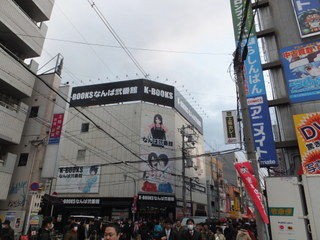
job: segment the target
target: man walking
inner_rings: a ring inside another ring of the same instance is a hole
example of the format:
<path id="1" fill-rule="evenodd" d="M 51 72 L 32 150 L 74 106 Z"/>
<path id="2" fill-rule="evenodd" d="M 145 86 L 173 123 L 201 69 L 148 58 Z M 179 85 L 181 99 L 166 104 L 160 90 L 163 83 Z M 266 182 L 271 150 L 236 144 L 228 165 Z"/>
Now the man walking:
<path id="1" fill-rule="evenodd" d="M 187 229 L 182 231 L 181 235 L 180 236 L 180 240 L 202 240 L 201 233 L 196 230 L 195 231 L 195 227 L 194 220 L 190 218 L 191 219 L 188 219 L 186 223 L 187 225 Z"/>

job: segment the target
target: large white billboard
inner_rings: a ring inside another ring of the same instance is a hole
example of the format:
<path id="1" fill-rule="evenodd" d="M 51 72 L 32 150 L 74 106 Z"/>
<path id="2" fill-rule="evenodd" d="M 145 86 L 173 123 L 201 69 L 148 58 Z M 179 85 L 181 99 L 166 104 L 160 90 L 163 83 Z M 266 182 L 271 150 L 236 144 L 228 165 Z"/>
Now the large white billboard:
<path id="1" fill-rule="evenodd" d="M 99 193 L 100 166 L 96 165 L 91 166 L 72 166 L 60 167 L 58 171 L 57 181 L 56 186 L 56 192 L 61 193 Z"/>

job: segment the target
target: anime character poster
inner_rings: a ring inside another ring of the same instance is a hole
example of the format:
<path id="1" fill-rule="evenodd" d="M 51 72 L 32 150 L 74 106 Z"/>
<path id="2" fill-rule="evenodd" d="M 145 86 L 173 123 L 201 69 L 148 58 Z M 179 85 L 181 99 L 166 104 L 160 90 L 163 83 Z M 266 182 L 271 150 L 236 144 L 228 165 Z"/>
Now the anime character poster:
<path id="1" fill-rule="evenodd" d="M 307 101 L 318 100 L 320 99 L 320 41 L 304 44 L 300 44 L 287 47 L 280 50 L 281 58 L 287 84 L 288 90 L 288 94 L 291 102 L 295 103 Z"/>
<path id="2" fill-rule="evenodd" d="M 61 193 L 99 193 L 100 166 L 96 165 L 92 166 L 88 166 L 66 167 L 60 167 L 58 171 L 57 181 L 56 186 L 56 192 Z"/>
<path id="3" fill-rule="evenodd" d="M 171 155 L 165 152 L 157 151 L 152 151 L 141 155 L 143 159 L 145 159 L 141 166 L 141 170 L 143 171 L 143 179 L 141 185 L 140 190 L 144 192 L 174 193 L 174 177 L 171 173 L 175 172 L 173 167 L 174 165 L 170 159 Z M 154 148 L 149 148 L 152 149 Z M 153 149 L 156 150 L 158 149 Z"/>
<path id="4" fill-rule="evenodd" d="M 294 9 L 295 14 L 299 29 L 300 35 L 302 38 L 320 34 L 320 1 L 318 0 L 292 0 L 292 2 Z"/>
<path id="5" fill-rule="evenodd" d="M 142 126 L 141 128 L 142 144 L 154 147 L 167 148 L 174 148 L 174 117 L 159 111 L 160 112 L 152 111 L 148 112 L 142 117 L 141 122 Z"/>

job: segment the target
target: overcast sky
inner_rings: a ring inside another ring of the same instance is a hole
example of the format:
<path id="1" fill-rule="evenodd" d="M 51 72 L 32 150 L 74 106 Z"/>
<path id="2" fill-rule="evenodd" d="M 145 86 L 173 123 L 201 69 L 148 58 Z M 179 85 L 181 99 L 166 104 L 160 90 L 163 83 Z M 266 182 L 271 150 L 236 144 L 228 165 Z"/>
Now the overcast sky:
<path id="1" fill-rule="evenodd" d="M 203 118 L 205 140 L 216 150 L 225 149 L 223 137 L 221 111 L 235 109 L 236 105 L 235 85 L 228 72 L 228 67 L 232 60 L 232 53 L 235 48 L 230 5 L 228 0 L 166 0 L 156 1 L 150 0 L 96 0 L 95 4 L 100 10 L 152 80 L 161 82 L 176 86 Z M 72 85 L 82 85 L 139 78 L 143 77 L 122 49 L 111 46 L 119 46 L 103 23 L 99 18 L 86 0 L 56 0 L 51 19 L 47 24 L 49 28 L 42 57 L 37 60 L 41 66 L 57 53 L 61 53 L 64 58 L 63 82 L 68 82 Z M 146 50 L 137 50 L 131 48 L 142 48 Z"/>

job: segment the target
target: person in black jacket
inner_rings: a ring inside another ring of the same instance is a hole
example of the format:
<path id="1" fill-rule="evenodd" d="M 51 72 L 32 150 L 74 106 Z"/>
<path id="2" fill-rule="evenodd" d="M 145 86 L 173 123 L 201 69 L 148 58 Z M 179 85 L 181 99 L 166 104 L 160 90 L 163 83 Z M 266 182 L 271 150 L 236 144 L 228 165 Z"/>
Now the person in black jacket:
<path id="1" fill-rule="evenodd" d="M 53 221 L 51 217 L 47 217 L 43 219 L 42 226 L 39 230 L 37 239 L 40 240 L 51 240 L 51 232 L 53 228 Z"/>
<path id="2" fill-rule="evenodd" d="M 2 227 L 0 235 L 0 239 L 3 240 L 14 240 L 14 232 L 10 225 L 10 221 L 8 220 L 6 220 L 2 223 Z"/>
<path id="3" fill-rule="evenodd" d="M 195 231 L 195 227 L 194 220 L 190 218 L 191 219 L 188 219 L 186 223 L 187 225 L 187 229 L 183 231 L 180 235 L 180 240 L 202 240 L 201 233 L 196 230 Z"/>
<path id="4" fill-rule="evenodd" d="M 171 220 L 169 219 L 164 222 L 164 229 L 162 234 L 162 238 L 160 239 L 165 240 L 178 240 L 178 233 L 173 229 Z"/>

